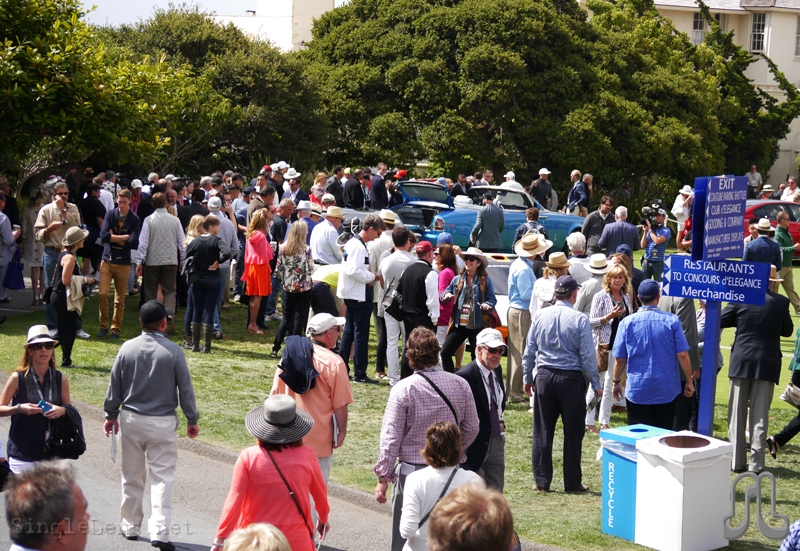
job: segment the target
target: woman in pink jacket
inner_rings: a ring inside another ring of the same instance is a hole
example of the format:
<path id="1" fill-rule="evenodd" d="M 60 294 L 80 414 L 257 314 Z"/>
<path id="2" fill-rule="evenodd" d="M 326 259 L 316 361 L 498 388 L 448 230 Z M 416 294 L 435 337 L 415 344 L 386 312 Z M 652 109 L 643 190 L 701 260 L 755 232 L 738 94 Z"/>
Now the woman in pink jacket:
<path id="1" fill-rule="evenodd" d="M 271 272 L 269 264 L 274 254 L 266 236 L 269 223 L 269 212 L 267 208 L 257 210 L 253 215 L 248 230 L 245 252 L 245 267 L 242 279 L 246 284 L 246 294 L 250 297 L 249 304 L 250 317 L 247 328 L 249 333 L 256 334 L 264 334 L 257 326 L 257 320 L 261 299 L 271 294 Z"/>

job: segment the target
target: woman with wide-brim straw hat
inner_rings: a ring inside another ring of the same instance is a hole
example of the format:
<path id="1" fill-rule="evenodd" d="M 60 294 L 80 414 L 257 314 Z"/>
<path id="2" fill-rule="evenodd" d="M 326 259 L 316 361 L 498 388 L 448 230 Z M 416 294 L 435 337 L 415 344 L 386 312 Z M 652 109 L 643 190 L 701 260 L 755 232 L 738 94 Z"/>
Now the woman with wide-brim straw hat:
<path id="1" fill-rule="evenodd" d="M 571 264 L 563 252 L 556 252 L 551 254 L 542 273 L 542 277 L 536 280 L 533 289 L 530 305 L 531 316 L 533 317 L 539 309 L 553 305 L 554 301 L 555 283 L 558 277 L 564 275 L 568 275 L 568 270 Z"/>
<path id="2" fill-rule="evenodd" d="M 450 283 L 445 291 L 440 294 L 440 302 L 454 300 L 453 305 L 451 323 L 441 352 L 443 369 L 449 372 L 454 372 L 453 355 L 465 340 L 469 339 L 473 349 L 472 356 L 474 362 L 477 335 L 484 328 L 483 315 L 494 309 L 497 302 L 492 282 L 487 273 L 488 259 L 479 248 L 471 247 L 458 255 L 465 261 L 465 268 Z"/>
<path id="3" fill-rule="evenodd" d="M 80 267 L 77 261 L 76 252 L 83 244 L 89 232 L 78 227 L 70 227 L 62 240 L 63 249 L 57 259 L 55 271 L 52 280 L 52 289 L 50 301 L 56 313 L 58 336 L 63 353 L 61 365 L 62 368 L 69 368 L 73 367 L 71 355 L 77 331 L 79 327 L 79 316 L 83 298 L 78 299 L 81 305 L 80 309 L 69 310 L 67 291 L 73 283 L 73 279 L 77 278 L 76 284 L 88 283 L 93 284 L 95 278 L 82 276 Z M 74 296 L 69 299 L 70 303 L 75 301 Z"/>
<path id="4" fill-rule="evenodd" d="M 245 416 L 246 429 L 257 439 L 257 444 L 242 451 L 235 464 L 231 486 L 220 519 L 212 551 L 219 551 L 225 539 L 236 529 L 260 522 L 273 524 L 287 537 L 293 551 L 314 551 L 314 545 L 310 495 L 319 518 L 316 529 L 321 535 L 328 530 L 329 507 L 325 482 L 315 452 L 308 446 L 303 444 L 303 438 L 311 429 L 314 423 L 310 415 L 297 407 L 293 397 L 277 393 L 266 399 L 263 406 L 254 409 Z"/>
<path id="5" fill-rule="evenodd" d="M 68 381 L 66 375 L 56 369 L 54 349 L 58 342 L 50 336 L 47 325 L 36 325 L 29 328 L 28 336 L 20 363 L 8 379 L 0 397 L 0 417 L 11 416 L 8 447 L 9 466 L 12 472 L 20 473 L 33 467 L 36 462 L 51 459 L 44 445 L 50 421 L 64 415 L 66 411 L 63 406 L 71 403 Z M 37 404 L 42 400 L 52 407 L 46 413 Z"/>

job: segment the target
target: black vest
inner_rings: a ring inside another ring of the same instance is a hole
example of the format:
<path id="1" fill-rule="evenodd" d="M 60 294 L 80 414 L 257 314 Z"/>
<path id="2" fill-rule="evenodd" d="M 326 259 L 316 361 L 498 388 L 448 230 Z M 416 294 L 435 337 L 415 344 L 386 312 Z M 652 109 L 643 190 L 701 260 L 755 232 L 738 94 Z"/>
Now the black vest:
<path id="1" fill-rule="evenodd" d="M 426 277 L 432 270 L 431 265 L 421 259 L 406 268 L 402 274 L 400 282 L 403 298 L 403 310 L 405 313 L 428 316 L 429 314 L 425 284 Z"/>

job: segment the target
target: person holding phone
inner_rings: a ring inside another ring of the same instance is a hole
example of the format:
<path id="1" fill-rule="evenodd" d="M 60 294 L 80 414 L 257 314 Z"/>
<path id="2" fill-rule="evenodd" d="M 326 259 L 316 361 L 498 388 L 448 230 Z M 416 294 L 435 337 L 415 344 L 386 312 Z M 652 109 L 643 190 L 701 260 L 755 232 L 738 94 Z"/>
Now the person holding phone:
<path id="1" fill-rule="evenodd" d="M 66 414 L 65 406 L 71 403 L 68 379 L 62 372 L 56 369 L 54 347 L 59 342 L 51 338 L 46 325 L 36 325 L 29 328 L 25 350 L 19 365 L 8 379 L 0 397 L 0 417 L 11 416 L 11 426 L 9 431 L 7 451 L 10 469 L 16 475 L 33 468 L 36 462 L 47 460 L 51 458 L 45 446 L 50 421 Z"/>

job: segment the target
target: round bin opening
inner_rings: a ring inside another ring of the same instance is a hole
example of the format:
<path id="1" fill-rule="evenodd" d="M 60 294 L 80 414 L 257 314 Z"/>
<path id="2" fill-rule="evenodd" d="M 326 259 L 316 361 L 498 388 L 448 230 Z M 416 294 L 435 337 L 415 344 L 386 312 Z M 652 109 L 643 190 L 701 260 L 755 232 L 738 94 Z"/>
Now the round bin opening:
<path id="1" fill-rule="evenodd" d="M 639 428 L 633 428 L 635 429 L 630 429 L 630 432 L 639 433 L 648 432 L 648 430 L 647 429 Z"/>
<path id="2" fill-rule="evenodd" d="M 667 436 L 659 440 L 660 443 L 674 448 L 700 448 L 708 446 L 711 442 L 707 439 L 699 436 L 681 435 L 674 435 L 672 436 Z"/>

